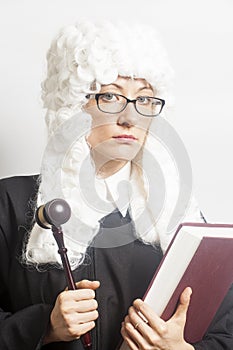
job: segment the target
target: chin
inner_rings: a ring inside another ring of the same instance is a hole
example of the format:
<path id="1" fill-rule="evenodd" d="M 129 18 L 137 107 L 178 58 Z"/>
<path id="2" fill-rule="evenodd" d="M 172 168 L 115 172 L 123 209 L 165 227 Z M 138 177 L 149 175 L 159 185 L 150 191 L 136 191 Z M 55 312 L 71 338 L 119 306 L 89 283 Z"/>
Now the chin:
<path id="1" fill-rule="evenodd" d="M 141 145 L 133 146 L 135 147 L 130 147 L 127 145 L 122 145 L 114 149 L 108 149 L 108 158 L 118 160 L 130 161 L 134 159 L 140 150 L 141 149 Z"/>
<path id="2" fill-rule="evenodd" d="M 111 142 L 107 141 L 104 142 L 99 144 L 95 147 L 91 149 L 94 151 L 94 156 L 98 162 L 106 162 L 115 160 L 120 161 L 132 161 L 137 155 L 142 148 L 141 144 L 137 142 L 133 143 L 117 143 L 110 141 Z"/>

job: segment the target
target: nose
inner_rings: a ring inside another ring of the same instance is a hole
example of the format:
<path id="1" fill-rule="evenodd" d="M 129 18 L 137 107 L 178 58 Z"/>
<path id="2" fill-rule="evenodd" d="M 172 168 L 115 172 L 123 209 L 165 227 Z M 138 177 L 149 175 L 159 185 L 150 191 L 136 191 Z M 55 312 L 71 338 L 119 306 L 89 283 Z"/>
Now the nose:
<path id="1" fill-rule="evenodd" d="M 119 112 L 117 123 L 119 125 L 127 127 L 131 127 L 135 125 L 136 125 L 138 118 L 138 114 L 134 107 L 133 103 L 128 103 L 125 109 L 120 113 Z"/>

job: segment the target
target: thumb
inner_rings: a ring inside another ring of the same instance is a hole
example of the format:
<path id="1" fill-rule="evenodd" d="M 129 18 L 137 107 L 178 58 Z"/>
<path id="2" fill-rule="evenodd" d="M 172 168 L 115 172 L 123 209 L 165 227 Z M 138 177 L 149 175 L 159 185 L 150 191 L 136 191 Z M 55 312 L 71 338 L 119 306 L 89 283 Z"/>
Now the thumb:
<path id="1" fill-rule="evenodd" d="M 190 302 L 192 291 L 193 290 L 189 287 L 185 288 L 180 297 L 180 300 L 178 306 L 174 315 L 172 318 L 180 319 L 184 323 L 186 322 L 186 318 L 187 312 Z"/>
<path id="2" fill-rule="evenodd" d="M 98 281 L 82 280 L 76 283 L 77 290 L 78 289 L 90 289 L 95 290 L 100 287 L 100 282 Z"/>

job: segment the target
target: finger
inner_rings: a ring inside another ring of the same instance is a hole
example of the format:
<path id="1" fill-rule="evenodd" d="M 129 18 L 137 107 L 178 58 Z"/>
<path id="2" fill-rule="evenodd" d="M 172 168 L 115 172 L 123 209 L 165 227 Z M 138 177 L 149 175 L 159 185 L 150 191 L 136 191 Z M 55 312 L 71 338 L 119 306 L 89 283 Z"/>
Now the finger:
<path id="1" fill-rule="evenodd" d="M 67 323 L 72 324 L 82 324 L 94 321 L 98 318 L 98 311 L 96 310 L 92 311 L 83 313 L 78 313 L 70 315 L 70 319 L 69 321 L 69 316 L 67 317 L 68 321 Z"/>
<path id="2" fill-rule="evenodd" d="M 91 322 L 87 322 L 83 324 L 81 324 L 79 325 L 79 329 L 81 334 L 85 334 L 86 333 L 95 327 L 95 325 L 96 325 L 94 321 L 89 321 Z"/>
<path id="3" fill-rule="evenodd" d="M 189 287 L 187 287 L 182 293 L 180 297 L 180 301 L 175 313 L 173 317 L 171 318 L 181 319 L 184 323 L 186 319 L 186 317 L 187 311 L 189 306 L 192 292 L 192 289 Z"/>
<path id="4" fill-rule="evenodd" d="M 93 321 L 89 321 L 91 322 L 87 322 L 83 324 L 81 324 L 79 325 L 79 329 L 80 335 L 82 335 L 86 333 L 95 327 L 95 322 Z"/>
<path id="5" fill-rule="evenodd" d="M 135 343 L 130 337 L 126 331 L 125 327 L 122 324 L 121 333 L 121 334 L 123 338 L 127 344 L 130 348 L 132 350 L 137 350 L 139 349 L 137 345 Z"/>
<path id="6" fill-rule="evenodd" d="M 142 319 L 146 319 L 148 322 L 147 326 L 149 326 L 159 334 L 159 335 L 163 335 L 166 330 L 166 322 L 159 317 L 150 306 L 140 299 L 136 299 L 133 303 L 133 305 L 141 317 Z M 148 329 L 143 324 L 139 327 L 142 328 L 142 326 L 144 330 Z"/>
<path id="7" fill-rule="evenodd" d="M 158 322 L 153 324 L 153 329 L 151 326 L 144 316 L 133 307 L 129 308 L 129 312 L 128 316 L 131 323 L 135 330 L 142 335 L 143 339 L 149 344 L 152 345 L 156 345 L 159 343 L 160 339 L 165 333 L 166 328 L 164 328 L 163 333 L 160 326 L 160 320 L 158 317 Z M 137 338 L 137 343 L 141 345 L 142 345 L 142 340 L 141 338 Z M 132 336 L 132 329 L 129 329 L 129 332 Z"/>
<path id="8" fill-rule="evenodd" d="M 142 334 L 147 333 L 149 330 L 148 322 L 144 317 L 135 307 L 131 306 L 128 311 L 128 316 L 129 320 L 132 324 L 134 328 L 140 332 Z"/>
<path id="9" fill-rule="evenodd" d="M 83 280 L 76 283 L 77 290 L 78 289 L 90 289 L 95 290 L 100 287 L 100 282 L 98 281 Z"/>
<path id="10" fill-rule="evenodd" d="M 139 332 L 139 328 L 135 329 L 134 325 L 132 324 L 128 315 L 126 317 L 122 328 L 124 333 L 124 330 L 126 335 L 127 335 L 127 341 L 130 340 L 130 344 L 131 343 L 135 344 L 136 348 L 142 349 L 149 348 L 150 344 L 147 340 L 148 335 L 147 333 L 143 334 L 141 332 L 141 328 Z"/>
<path id="11" fill-rule="evenodd" d="M 95 327 L 95 322 L 93 321 L 90 322 L 88 322 L 81 324 L 75 324 L 68 329 L 69 339 L 66 340 L 69 340 L 78 339 L 79 337 L 88 332 Z"/>
<path id="12" fill-rule="evenodd" d="M 78 302 L 86 300 L 88 301 L 95 300 L 95 293 L 93 290 L 89 289 L 83 289 L 79 290 L 65 291 L 59 294 L 56 301 L 56 307 L 61 310 L 62 313 L 72 310 L 77 311 Z"/>
<path id="13" fill-rule="evenodd" d="M 100 287 L 100 282 L 98 281 L 83 280 L 75 283 L 77 289 L 90 289 L 95 290 Z M 67 286 L 65 289 L 65 291 L 69 290 Z"/>
<path id="14" fill-rule="evenodd" d="M 98 304 L 96 300 L 95 299 L 91 299 L 89 300 L 82 300 L 75 303 L 75 311 L 78 312 L 82 313 L 84 312 L 93 311 L 97 309 L 98 308 Z"/>
<path id="15" fill-rule="evenodd" d="M 76 301 L 94 299 L 95 297 L 95 292 L 91 289 L 79 289 L 77 290 L 70 290 L 63 292 L 60 294 L 62 301 L 66 301 L 64 300 L 71 301 Z"/>

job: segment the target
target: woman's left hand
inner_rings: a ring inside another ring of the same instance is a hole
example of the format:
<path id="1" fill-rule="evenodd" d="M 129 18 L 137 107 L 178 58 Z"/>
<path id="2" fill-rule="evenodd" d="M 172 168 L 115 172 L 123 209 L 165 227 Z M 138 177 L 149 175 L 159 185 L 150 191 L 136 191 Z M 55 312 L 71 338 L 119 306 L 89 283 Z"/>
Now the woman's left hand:
<path id="1" fill-rule="evenodd" d="M 132 350 L 187 350 L 194 350 L 193 346 L 187 343 L 184 339 L 184 328 L 186 320 L 186 315 L 188 308 L 192 291 L 188 286 L 183 292 L 180 297 L 180 302 L 174 315 L 166 322 L 159 317 L 146 303 L 139 299 L 135 300 L 129 310 L 129 312 L 122 324 L 121 334 L 128 345 Z"/>

